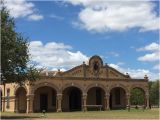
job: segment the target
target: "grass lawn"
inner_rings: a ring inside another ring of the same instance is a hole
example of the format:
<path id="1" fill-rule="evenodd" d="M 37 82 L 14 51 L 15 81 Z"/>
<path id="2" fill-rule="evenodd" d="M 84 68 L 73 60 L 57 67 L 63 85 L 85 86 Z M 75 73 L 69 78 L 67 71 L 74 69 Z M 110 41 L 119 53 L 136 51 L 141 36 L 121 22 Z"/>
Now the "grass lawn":
<path id="1" fill-rule="evenodd" d="M 143 111 L 142 109 L 137 110 L 133 109 L 129 112 L 126 110 L 120 110 L 102 111 L 94 111 L 80 112 L 82 111 L 76 112 L 62 112 L 58 113 L 56 112 L 50 113 L 46 113 L 46 114 L 43 118 L 42 113 L 32 113 L 28 114 L 20 113 L 11 113 L 7 112 L 3 113 L 2 111 L 1 115 L 2 119 L 54 119 L 88 119 L 121 119 L 147 119 L 149 120 L 154 119 L 158 120 L 159 118 L 159 110 L 158 108 L 156 109 L 147 110 Z"/>

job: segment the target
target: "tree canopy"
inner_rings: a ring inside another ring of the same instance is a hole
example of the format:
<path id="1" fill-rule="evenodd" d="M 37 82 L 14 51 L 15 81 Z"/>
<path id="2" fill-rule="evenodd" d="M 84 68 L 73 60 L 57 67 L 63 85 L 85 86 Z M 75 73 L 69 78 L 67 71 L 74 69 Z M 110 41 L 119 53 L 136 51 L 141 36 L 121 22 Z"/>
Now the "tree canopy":
<path id="1" fill-rule="evenodd" d="M 1 11 L 1 77 L 3 82 L 16 82 L 20 83 L 25 81 L 26 80 L 35 80 L 38 78 L 39 74 L 39 70 L 38 70 L 32 66 L 29 67 L 27 64 L 29 61 L 29 55 L 28 48 L 29 44 L 28 43 L 28 39 L 23 37 L 20 33 L 16 32 L 15 27 L 15 23 L 14 18 L 10 17 L 9 13 L 4 6 L 2 6 Z"/>
<path id="2" fill-rule="evenodd" d="M 153 105 L 159 105 L 159 80 L 155 80 L 157 81 L 150 81 L 149 84 L 149 88 L 150 100 L 150 104 Z"/>
<path id="3" fill-rule="evenodd" d="M 155 80 L 157 81 L 149 81 L 149 91 L 150 105 L 154 105 L 159 106 L 159 80 Z M 142 105 L 144 104 L 144 100 L 145 96 L 143 95 L 145 95 L 143 91 L 141 89 L 135 88 L 136 89 L 132 89 L 131 92 L 131 96 L 130 100 L 132 105 Z"/>

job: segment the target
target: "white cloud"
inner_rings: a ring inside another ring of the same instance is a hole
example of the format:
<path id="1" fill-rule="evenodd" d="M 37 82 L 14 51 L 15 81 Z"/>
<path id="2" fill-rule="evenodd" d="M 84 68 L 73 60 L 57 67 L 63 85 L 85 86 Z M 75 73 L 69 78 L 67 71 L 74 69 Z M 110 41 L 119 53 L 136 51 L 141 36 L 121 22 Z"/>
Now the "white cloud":
<path id="1" fill-rule="evenodd" d="M 59 20 L 63 20 L 64 18 L 64 17 L 53 14 L 51 14 L 50 17 L 51 18 Z"/>
<path id="2" fill-rule="evenodd" d="M 112 51 L 111 52 L 107 52 L 107 54 L 112 56 L 117 57 L 119 56 L 119 53 Z"/>
<path id="3" fill-rule="evenodd" d="M 160 63 L 156 64 L 153 68 L 153 69 L 158 70 L 160 70 Z"/>
<path id="4" fill-rule="evenodd" d="M 160 44 L 153 42 L 151 44 L 147 45 L 144 47 L 137 49 L 137 51 L 159 51 L 160 47 Z"/>
<path id="5" fill-rule="evenodd" d="M 142 47 L 136 50 L 139 51 L 150 51 L 153 53 L 148 53 L 143 56 L 139 57 L 138 60 L 141 61 L 158 61 L 160 56 L 160 44 L 154 42 L 150 44 L 145 46 L 146 47 Z"/>
<path id="6" fill-rule="evenodd" d="M 138 58 L 139 61 L 155 61 L 159 60 L 160 53 L 158 52 L 154 52 L 156 53 L 150 53 L 149 55 L 149 53 L 145 55 Z"/>
<path id="7" fill-rule="evenodd" d="M 28 16 L 28 20 L 34 20 L 35 21 L 44 19 L 43 18 L 43 16 L 41 15 L 36 14 L 38 15 L 34 14 L 31 14 L 33 15 Z"/>
<path id="8" fill-rule="evenodd" d="M 25 0 L 5 0 L 4 4 L 9 11 L 10 15 L 15 18 L 23 17 L 23 18 L 25 17 L 31 20 L 39 20 L 43 19 L 43 16 L 39 14 L 37 14 L 37 9 L 36 9 L 34 4 L 31 2 L 29 2 Z"/>
<path id="9" fill-rule="evenodd" d="M 72 47 L 68 45 L 66 45 L 62 43 L 51 42 L 44 44 L 40 41 L 31 41 L 29 47 L 29 52 L 31 55 L 31 60 L 36 63 L 40 66 L 47 67 L 49 69 L 62 68 L 60 69 L 65 70 L 77 65 L 84 63 L 82 62 L 88 60 L 88 57 L 79 51 L 73 52 L 71 51 Z"/>
<path id="10" fill-rule="evenodd" d="M 83 7 L 78 16 L 78 18 L 79 22 L 74 22 L 74 24 L 76 23 L 76 27 L 79 23 L 79 27 L 82 27 L 89 31 L 104 32 L 110 30 L 119 31 L 123 31 L 128 29 L 137 27 L 140 28 L 140 31 L 159 30 L 159 17 L 155 11 L 155 3 L 147 1 L 130 1 L 126 0 L 122 1 L 116 1 L 92 0 L 68 0 L 68 2 L 74 5 L 79 5 L 83 6 Z"/>
<path id="11" fill-rule="evenodd" d="M 133 78 L 144 78 L 144 75 L 147 75 L 148 76 L 150 80 L 155 80 L 159 78 L 159 74 L 157 73 L 151 72 L 150 70 L 144 69 L 138 69 L 124 68 L 117 64 L 110 64 L 108 65 L 116 69 L 125 74 L 127 73 Z"/>

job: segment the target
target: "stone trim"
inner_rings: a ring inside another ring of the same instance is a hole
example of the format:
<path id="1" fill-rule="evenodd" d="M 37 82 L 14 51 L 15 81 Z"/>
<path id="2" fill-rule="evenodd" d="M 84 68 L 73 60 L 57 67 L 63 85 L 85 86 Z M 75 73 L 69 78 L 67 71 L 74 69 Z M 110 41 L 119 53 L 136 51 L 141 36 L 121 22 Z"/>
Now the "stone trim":
<path id="1" fill-rule="evenodd" d="M 16 97 L 17 90 L 22 87 L 25 89 L 26 93 L 27 94 L 28 94 L 28 90 L 26 86 L 24 85 L 19 85 L 19 84 L 15 87 L 14 94 Z"/>

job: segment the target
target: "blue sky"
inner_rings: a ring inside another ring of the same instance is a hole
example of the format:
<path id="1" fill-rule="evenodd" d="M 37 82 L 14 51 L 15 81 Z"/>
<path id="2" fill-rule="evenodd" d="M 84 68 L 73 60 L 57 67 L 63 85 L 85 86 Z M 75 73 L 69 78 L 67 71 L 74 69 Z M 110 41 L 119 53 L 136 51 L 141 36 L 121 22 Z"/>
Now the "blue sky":
<path id="1" fill-rule="evenodd" d="M 49 70 L 54 70 L 58 69 L 65 70 L 69 69 L 74 66 L 81 64 L 83 61 L 87 61 L 89 57 L 95 54 L 101 56 L 104 62 L 124 73 L 128 72 L 132 77 L 143 78 L 146 73 L 150 79 L 154 79 L 158 78 L 159 70 L 159 21 L 158 23 L 159 17 L 158 11 L 159 9 L 158 2 L 153 2 L 137 1 L 121 2 L 117 1 L 113 2 L 103 1 L 95 1 L 71 0 L 63 2 L 61 1 L 27 1 L 23 0 L 19 2 L 7 2 L 6 5 L 10 12 L 11 16 L 15 18 L 16 24 L 16 31 L 20 32 L 24 36 L 29 38 L 30 44 L 29 48 L 31 56 L 32 61 L 36 62 L 38 67 L 45 67 Z"/>

